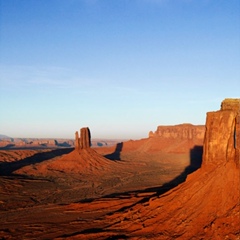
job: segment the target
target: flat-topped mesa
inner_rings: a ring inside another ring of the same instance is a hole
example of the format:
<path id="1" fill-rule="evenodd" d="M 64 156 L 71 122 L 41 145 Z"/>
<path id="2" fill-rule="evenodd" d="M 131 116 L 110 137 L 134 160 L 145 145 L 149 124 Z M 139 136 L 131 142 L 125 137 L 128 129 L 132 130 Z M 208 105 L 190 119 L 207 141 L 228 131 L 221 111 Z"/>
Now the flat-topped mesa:
<path id="1" fill-rule="evenodd" d="M 80 138 L 79 135 L 78 131 L 76 131 L 75 136 L 75 149 L 78 150 L 89 148 L 90 148 L 91 144 L 91 136 L 90 131 L 88 127 L 85 127 L 80 129 Z"/>
<path id="2" fill-rule="evenodd" d="M 206 129 L 203 150 L 203 166 L 210 165 L 210 164 L 217 165 L 226 163 L 227 162 L 234 161 L 239 168 L 240 154 L 240 99 L 225 99 L 221 104 L 221 110 L 214 112 L 208 112 L 206 122 Z"/>
<path id="3" fill-rule="evenodd" d="M 168 138 L 177 139 L 203 139 L 204 137 L 205 130 L 205 126 L 201 125 L 183 124 L 178 124 L 180 125 L 164 126 L 158 126 L 156 131 L 153 134 L 152 130 L 150 133 L 149 131 L 149 137 L 158 137 L 165 138 L 170 139 Z"/>

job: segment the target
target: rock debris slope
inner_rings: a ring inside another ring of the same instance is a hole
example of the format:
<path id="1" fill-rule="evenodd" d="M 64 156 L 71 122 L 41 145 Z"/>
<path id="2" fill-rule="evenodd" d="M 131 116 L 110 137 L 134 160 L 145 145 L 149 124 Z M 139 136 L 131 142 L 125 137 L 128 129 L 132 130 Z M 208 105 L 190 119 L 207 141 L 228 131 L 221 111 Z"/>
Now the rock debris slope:
<path id="1" fill-rule="evenodd" d="M 21 174 L 47 176 L 53 176 L 67 174 L 71 173 L 72 174 L 78 174 L 79 178 L 83 173 L 84 175 L 88 174 L 101 175 L 110 170 L 115 165 L 111 161 L 105 158 L 94 150 L 90 148 L 91 144 L 91 137 L 89 128 L 85 127 L 80 129 L 80 138 L 77 131 L 75 134 L 75 149 L 70 153 L 63 156 L 59 158 L 55 158 L 48 161 L 45 161 L 38 164 L 33 164 L 20 169 L 14 173 Z"/>

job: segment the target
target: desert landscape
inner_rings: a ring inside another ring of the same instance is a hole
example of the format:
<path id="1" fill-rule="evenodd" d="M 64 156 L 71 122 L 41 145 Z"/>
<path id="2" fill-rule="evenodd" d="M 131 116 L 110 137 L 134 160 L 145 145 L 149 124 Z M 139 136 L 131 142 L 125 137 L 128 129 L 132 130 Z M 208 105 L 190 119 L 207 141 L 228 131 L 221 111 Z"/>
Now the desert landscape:
<path id="1" fill-rule="evenodd" d="M 240 239 L 240 99 L 225 99 L 221 104 L 221 109 L 214 112 L 208 112 L 205 125 L 180 124 L 171 126 L 158 126 L 156 131 L 150 131 L 148 138 L 118 142 L 114 140 L 110 142 L 99 140 L 92 144 L 90 129 L 85 126 L 75 133 L 75 140 L 64 140 L 57 142 L 53 140 L 20 141 L 10 140 L 1 143 L 0 158 L 0 239 L 166 239 L 230 239 L 235 240 Z"/>

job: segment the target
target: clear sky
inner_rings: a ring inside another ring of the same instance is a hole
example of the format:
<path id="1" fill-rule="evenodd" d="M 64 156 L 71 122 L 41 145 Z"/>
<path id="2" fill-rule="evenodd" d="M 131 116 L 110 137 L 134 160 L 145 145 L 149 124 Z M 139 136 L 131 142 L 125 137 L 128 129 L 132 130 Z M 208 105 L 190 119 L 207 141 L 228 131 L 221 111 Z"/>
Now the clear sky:
<path id="1" fill-rule="evenodd" d="M 171 125 L 183 123 L 205 124 L 206 112 L 218 110 L 223 99 L 227 97 L 240 97 L 240 0 L 40 0 L 0 0 L 0 133 L 14 137 L 35 137 L 74 138 L 74 132 L 82 127 L 89 126 L 93 138 L 115 138 L 138 139 L 147 137 L 150 130 L 155 131 L 158 125 Z"/>

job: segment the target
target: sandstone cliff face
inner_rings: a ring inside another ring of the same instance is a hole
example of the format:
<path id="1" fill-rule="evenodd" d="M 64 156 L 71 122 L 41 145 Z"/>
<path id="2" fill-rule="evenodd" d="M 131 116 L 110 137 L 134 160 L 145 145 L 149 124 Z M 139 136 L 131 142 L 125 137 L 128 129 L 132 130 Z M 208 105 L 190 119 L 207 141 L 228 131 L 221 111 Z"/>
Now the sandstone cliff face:
<path id="1" fill-rule="evenodd" d="M 221 110 L 215 112 L 211 112 L 207 113 L 206 128 L 206 132 L 204 144 L 203 162 L 203 166 L 212 164 L 216 166 L 224 164 L 230 161 L 234 161 L 237 165 L 239 164 L 240 134 L 240 99 L 225 99 L 222 103 Z"/>
<path id="2" fill-rule="evenodd" d="M 91 138 L 90 131 L 88 127 L 85 127 L 80 129 L 80 139 L 77 131 L 75 134 L 75 149 L 77 150 L 89 148 L 91 145 Z"/>
<path id="3" fill-rule="evenodd" d="M 154 133 L 152 132 L 149 133 L 149 137 L 160 137 L 168 139 L 170 138 L 177 139 L 175 138 L 182 139 L 202 139 L 204 138 L 205 128 L 203 125 L 182 124 L 181 124 L 177 125 L 171 126 L 158 126 L 156 131 Z"/>
<path id="4" fill-rule="evenodd" d="M 221 104 L 221 109 L 222 111 L 227 110 L 233 111 L 235 112 L 239 112 L 240 104 L 240 99 L 235 99 L 227 98 L 223 100 Z"/>

